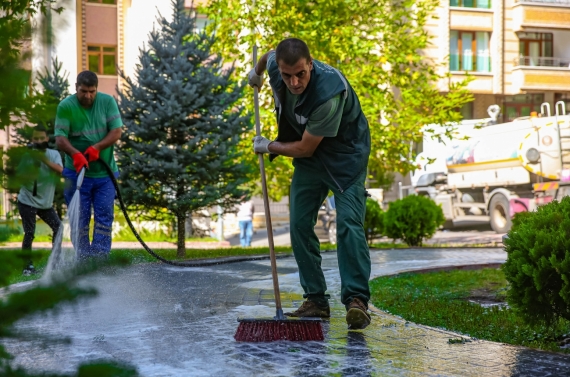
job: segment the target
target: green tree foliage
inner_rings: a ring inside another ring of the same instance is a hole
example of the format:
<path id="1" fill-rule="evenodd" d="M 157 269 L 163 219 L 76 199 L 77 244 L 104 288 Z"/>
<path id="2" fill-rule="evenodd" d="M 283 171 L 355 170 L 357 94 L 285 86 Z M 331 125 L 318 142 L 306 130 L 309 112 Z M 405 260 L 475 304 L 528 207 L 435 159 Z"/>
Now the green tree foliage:
<path id="1" fill-rule="evenodd" d="M 141 50 L 140 61 L 136 71 L 136 81 L 121 75 L 126 81 L 126 90 L 120 94 L 120 107 L 125 125 L 119 156 L 124 196 L 132 209 L 145 211 L 155 209 L 155 216 L 165 219 L 177 218 L 178 255 L 182 258 L 185 254 L 185 220 L 194 211 L 214 205 L 233 207 L 245 192 L 241 187 L 246 183 L 248 170 L 237 147 L 241 135 L 251 127 L 251 120 L 235 102 L 242 96 L 243 86 L 232 78 L 233 69 L 223 69 L 221 59 L 213 55 L 210 48 L 214 38 L 206 33 L 194 33 L 195 20 L 184 11 L 184 0 L 177 0 L 173 5 L 173 20 L 169 21 L 162 17 L 158 18 L 159 29 L 152 32 L 146 49 Z"/>
<path id="2" fill-rule="evenodd" d="M 570 197 L 565 197 L 560 202 L 556 201 L 540 207 L 536 212 L 526 212 L 516 216 L 513 222 L 513 226 L 504 243 L 507 254 L 507 261 L 502 267 L 510 287 L 507 293 L 508 304 L 529 323 L 534 324 L 541 322 L 551 324 L 560 318 L 570 319 Z"/>
<path id="3" fill-rule="evenodd" d="M 41 314 L 47 314 L 56 309 L 58 304 L 64 302 L 75 302 L 80 299 L 96 296 L 97 292 L 91 288 L 81 287 L 76 284 L 78 279 L 96 270 L 97 265 L 84 265 L 76 271 L 76 273 L 58 277 L 49 285 L 37 285 L 33 288 L 18 292 L 14 292 L 0 300 L 0 340 L 10 340 L 14 341 L 30 339 L 42 339 L 47 342 L 54 341 L 42 334 L 18 331 L 14 331 L 14 326 L 17 321 L 26 317 L 35 316 L 36 321 L 41 321 Z M 5 345 L 0 344 L 0 375 L 8 377 L 30 377 L 34 376 L 67 377 L 103 377 L 107 376 L 132 377 L 139 375 L 132 366 L 123 365 L 111 360 L 107 361 L 87 362 L 79 366 L 77 372 L 72 374 L 52 373 L 45 373 L 37 369 L 33 373 L 24 369 L 13 365 L 13 357 L 8 351 Z M 13 273 L 21 273 L 21 267 L 27 258 L 21 253 L 2 252 L 0 256 L 0 286 L 5 287 Z M 125 265 L 128 261 L 120 259 L 115 263 Z"/>
<path id="4" fill-rule="evenodd" d="M 52 7 L 58 0 L 12 0 L 10 1 L 0 1 L 0 77 L 3 77 L 0 81 L 0 128 L 4 129 L 8 125 L 18 122 L 26 121 L 25 114 L 30 114 L 35 104 L 36 98 L 29 96 L 30 72 L 23 68 L 21 62 L 29 52 L 24 50 L 24 43 L 29 40 L 31 31 L 30 19 L 39 12 L 45 14 L 49 9 L 60 14 L 63 8 Z"/>
<path id="5" fill-rule="evenodd" d="M 423 240 L 431 238 L 435 233 L 439 226 L 444 225 L 445 219 L 441 207 L 425 196 L 411 195 L 404 198 L 392 202 L 384 216 L 384 223 L 385 235 L 394 239 L 401 239 L 410 246 L 422 246 Z"/>
<path id="6" fill-rule="evenodd" d="M 52 62 L 52 70 L 48 69 L 48 67 L 44 67 L 44 72 L 40 73 L 37 80 L 42 90 L 33 93 L 34 104 L 27 118 L 32 125 L 41 125 L 46 129 L 50 139 L 49 144 L 52 149 L 56 148 L 54 135 L 55 127 L 55 120 L 57 107 L 61 101 L 70 95 L 69 90 L 69 80 L 68 82 L 69 71 L 62 72 L 62 64 L 56 57 Z M 22 127 L 17 129 L 18 134 L 21 142 L 28 143 L 34 127 Z"/>
<path id="7" fill-rule="evenodd" d="M 38 83 L 41 87 L 43 91 L 37 91 L 31 94 L 30 99 L 34 102 L 29 109 L 26 117 L 32 126 L 25 126 L 16 128 L 16 142 L 21 145 L 29 144 L 35 125 L 42 125 L 47 131 L 49 138 L 49 148 L 53 149 L 57 149 L 54 136 L 56 111 L 60 102 L 69 95 L 69 82 L 68 80 L 69 72 L 62 72 L 62 64 L 56 57 L 52 62 L 52 69 L 44 68 L 44 72 L 38 75 Z M 54 199 L 54 205 L 59 217 L 63 219 L 64 211 L 63 180 L 59 179 Z M 16 151 L 9 151 L 10 156 L 16 157 L 26 154 L 25 150 Z M 11 165 L 14 165 L 14 160 L 5 167 L 4 173 L 12 169 Z M 14 177 L 10 177 L 11 185 L 19 180 Z M 60 152 L 62 160 L 64 160 L 64 153 Z M 16 187 L 17 193 L 20 187 Z M 16 161 L 20 161 L 17 157 Z"/>
<path id="8" fill-rule="evenodd" d="M 384 227 L 383 222 L 384 212 L 381 207 L 379 203 L 375 199 L 368 198 L 366 202 L 366 211 L 364 223 L 364 227 L 368 244 L 371 245 L 374 239 L 381 236 L 384 231 Z"/>
<path id="9" fill-rule="evenodd" d="M 258 0 L 254 3 L 237 0 L 211 0 L 202 10 L 212 21 L 211 30 L 216 30 L 218 38 L 214 48 L 228 61 L 243 61 L 240 71 L 244 76 L 252 65 L 251 55 L 252 47 L 256 43 L 265 52 L 276 47 L 279 41 L 286 37 L 297 37 L 306 41 L 314 57 L 340 69 L 348 79 L 359 96 L 364 111 L 370 123 L 372 139 L 372 151 L 369 167 L 382 181 L 390 177 L 391 172 L 406 173 L 413 169 L 414 151 L 410 148 L 413 142 L 419 142 L 422 138 L 421 127 L 430 124 L 449 124 L 460 120 L 461 116 L 457 109 L 473 99 L 465 87 L 467 82 L 451 83 L 442 93 L 437 87 L 437 83 L 448 82 L 449 75 L 439 73 L 441 66 L 425 58 L 422 52 L 432 44 L 425 27 L 439 4 L 439 0 L 372 0 L 350 1 L 324 0 Z M 268 165 L 270 193 L 276 200 L 287 193 L 291 170 L 290 159 L 278 158 Z M 261 90 L 261 119 L 265 137 L 276 138 L 276 126 L 270 90 L 267 85 Z M 245 96 L 245 103 L 252 109 L 252 95 Z M 454 126 L 448 126 L 447 132 L 450 136 Z"/>

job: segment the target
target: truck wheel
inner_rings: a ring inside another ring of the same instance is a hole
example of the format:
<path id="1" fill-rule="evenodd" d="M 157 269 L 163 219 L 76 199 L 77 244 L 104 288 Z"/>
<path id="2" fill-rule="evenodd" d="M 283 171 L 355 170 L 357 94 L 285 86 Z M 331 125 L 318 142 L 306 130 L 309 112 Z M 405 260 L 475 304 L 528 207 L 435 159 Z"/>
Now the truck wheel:
<path id="1" fill-rule="evenodd" d="M 495 194 L 490 203 L 489 211 L 490 215 L 490 224 L 493 230 L 497 233 L 506 233 L 511 229 L 512 223 L 510 216 L 510 207 L 508 199 L 504 195 L 500 194 Z"/>
<path id="2" fill-rule="evenodd" d="M 337 243 L 337 235 L 336 222 L 332 222 L 329 226 L 328 233 L 329 238 L 329 242 L 334 245 L 335 244 Z"/>

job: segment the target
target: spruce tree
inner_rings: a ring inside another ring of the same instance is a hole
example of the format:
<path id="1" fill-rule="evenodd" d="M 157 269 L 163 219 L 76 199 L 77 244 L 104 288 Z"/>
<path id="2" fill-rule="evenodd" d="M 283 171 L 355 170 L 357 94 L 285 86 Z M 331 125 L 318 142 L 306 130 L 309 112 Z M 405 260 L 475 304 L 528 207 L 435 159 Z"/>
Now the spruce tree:
<path id="1" fill-rule="evenodd" d="M 155 28 L 150 34 L 148 45 L 141 49 L 134 79 L 125 76 L 124 72 L 119 73 L 125 81 L 125 90 L 119 94 L 119 103 L 125 127 L 118 152 L 123 196 L 132 210 L 157 220 L 176 219 L 178 257 L 185 257 L 185 220 L 192 212 L 217 205 L 227 208 L 236 205 L 244 193 L 243 188 L 249 168 L 243 163 L 242 153 L 237 147 L 239 140 L 251 127 L 251 119 L 237 103 L 242 94 L 243 86 L 232 77 L 233 67 L 224 70 L 222 59 L 209 49 L 214 41 L 213 36 L 195 30 L 195 20 L 184 8 L 184 0 L 173 0 L 172 21 L 159 15 Z"/>
<path id="2" fill-rule="evenodd" d="M 28 109 L 25 117 L 32 126 L 25 126 L 16 128 L 16 143 L 20 145 L 24 146 L 30 142 L 34 127 L 41 124 L 47 131 L 49 138 L 49 148 L 53 149 L 57 149 L 54 136 L 57 107 L 62 100 L 69 96 L 69 72 L 62 70 L 62 63 L 56 58 L 52 62 L 52 68 L 51 73 L 48 67 L 44 67 L 44 71 L 38 75 L 37 82 L 40 86 L 40 90 L 34 90 L 30 96 L 30 101 L 31 105 Z M 63 182 L 60 179 L 54 198 L 54 206 L 60 218 L 63 218 L 64 210 Z M 10 150 L 10 156 L 14 156 L 19 157 L 30 152 L 24 148 Z M 13 188 L 8 187 L 9 190 L 13 189 L 17 194 L 22 184 L 16 177 L 11 177 L 12 181 L 15 185 Z M 17 164 L 19 159 L 17 158 L 8 165 L 4 167 L 4 173 L 8 174 L 13 164 Z M 62 160 L 64 160 L 64 153 L 60 152 Z"/>

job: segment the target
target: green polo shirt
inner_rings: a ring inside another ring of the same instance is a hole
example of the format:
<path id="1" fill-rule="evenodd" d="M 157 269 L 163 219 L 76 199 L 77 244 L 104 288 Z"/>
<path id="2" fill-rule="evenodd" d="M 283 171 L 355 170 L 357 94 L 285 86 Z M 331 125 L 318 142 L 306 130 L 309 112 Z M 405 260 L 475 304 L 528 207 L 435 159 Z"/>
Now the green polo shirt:
<path id="1" fill-rule="evenodd" d="M 88 147 L 93 145 L 102 140 L 111 130 L 122 127 L 122 122 L 117 104 L 115 100 L 112 96 L 102 93 L 97 93 L 92 107 L 89 109 L 84 108 L 79 102 L 75 94 L 67 97 L 58 105 L 55 126 L 55 136 L 63 136 L 69 139 L 72 146 L 81 152 L 85 152 Z M 97 161 L 89 162 L 89 170 L 88 168 L 85 176 L 95 178 L 107 177 L 108 175 L 103 165 Z M 109 147 L 100 151 L 100 159 L 106 162 L 115 173 L 118 169 L 114 157 L 114 144 Z M 65 168 L 74 169 L 72 156 L 65 155 Z"/>
<path id="2" fill-rule="evenodd" d="M 337 95 L 317 108 L 311 113 L 304 129 L 310 134 L 314 136 L 333 137 L 337 135 L 340 125 L 344 108 L 345 100 L 341 99 L 341 95 Z M 283 114 L 291 125 L 296 128 L 297 132 L 302 133 L 302 125 L 299 124 L 294 110 L 300 95 L 294 95 L 287 89 L 285 92 L 285 103 L 283 107 Z"/>

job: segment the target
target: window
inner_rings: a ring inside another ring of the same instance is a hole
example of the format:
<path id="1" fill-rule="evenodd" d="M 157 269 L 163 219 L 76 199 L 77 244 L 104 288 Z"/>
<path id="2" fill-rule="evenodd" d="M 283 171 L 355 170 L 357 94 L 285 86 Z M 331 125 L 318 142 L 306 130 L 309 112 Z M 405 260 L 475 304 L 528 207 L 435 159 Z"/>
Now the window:
<path id="1" fill-rule="evenodd" d="M 450 0 L 450 6 L 453 7 L 479 8 L 480 9 L 490 9 L 491 7 L 491 0 Z"/>
<path id="2" fill-rule="evenodd" d="M 490 32 L 479 32 L 457 31 L 450 31 L 450 71 L 464 71 L 491 72 L 490 43 Z"/>
<path id="3" fill-rule="evenodd" d="M 522 33 L 518 33 L 519 41 L 519 54 L 521 58 L 519 64 L 529 66 L 549 66 L 553 65 L 553 59 L 547 59 L 553 57 L 553 33 L 540 33 L 524 32 Z M 542 58 L 548 58 L 546 59 L 540 59 Z"/>
<path id="4" fill-rule="evenodd" d="M 88 3 L 95 3 L 106 4 L 110 4 L 114 5 L 116 4 L 116 0 L 87 0 Z"/>
<path id="5" fill-rule="evenodd" d="M 88 69 L 98 74 L 107 75 L 117 75 L 116 64 L 117 58 L 116 51 L 116 47 L 104 46 L 87 46 L 88 54 Z"/>
<path id="6" fill-rule="evenodd" d="M 504 101 L 505 109 L 505 113 L 507 121 L 511 121 L 518 117 L 530 116 L 530 114 L 533 110 L 540 114 L 540 107 L 544 100 L 544 94 L 520 94 L 522 95 L 507 96 Z"/>

